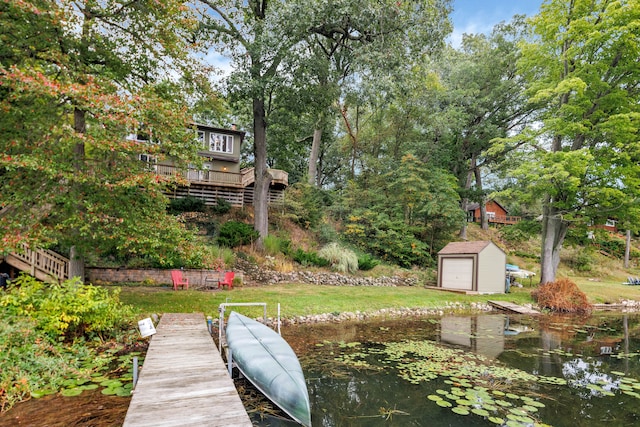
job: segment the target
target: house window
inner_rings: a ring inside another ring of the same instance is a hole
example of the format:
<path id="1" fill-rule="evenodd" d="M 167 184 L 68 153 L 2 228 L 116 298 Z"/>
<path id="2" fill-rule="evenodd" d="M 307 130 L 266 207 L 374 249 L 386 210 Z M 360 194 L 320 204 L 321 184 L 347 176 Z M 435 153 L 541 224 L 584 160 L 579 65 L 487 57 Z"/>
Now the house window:
<path id="1" fill-rule="evenodd" d="M 139 154 L 138 156 L 139 160 L 146 163 L 148 165 L 146 165 L 149 170 L 154 170 L 156 169 L 157 157 L 152 155 L 146 154 Z"/>
<path id="2" fill-rule="evenodd" d="M 213 152 L 229 153 L 233 153 L 233 136 L 214 133 L 209 133 L 209 150 Z"/>
<path id="3" fill-rule="evenodd" d="M 199 144 L 199 146 L 206 150 L 207 147 L 205 141 L 205 133 L 202 131 L 197 131 L 197 140 Z"/>

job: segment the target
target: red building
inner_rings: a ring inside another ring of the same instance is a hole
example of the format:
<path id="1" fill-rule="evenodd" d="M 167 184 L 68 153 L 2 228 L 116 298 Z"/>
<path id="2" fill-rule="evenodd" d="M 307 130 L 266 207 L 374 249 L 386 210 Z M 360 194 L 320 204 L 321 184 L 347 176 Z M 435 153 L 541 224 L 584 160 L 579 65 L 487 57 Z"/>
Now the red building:
<path id="1" fill-rule="evenodd" d="M 509 215 L 507 210 L 497 202 L 492 200 L 486 202 L 486 212 L 489 223 L 502 224 L 514 224 L 520 221 L 522 217 Z M 467 222 L 481 222 L 480 204 L 474 203 L 467 206 Z"/>

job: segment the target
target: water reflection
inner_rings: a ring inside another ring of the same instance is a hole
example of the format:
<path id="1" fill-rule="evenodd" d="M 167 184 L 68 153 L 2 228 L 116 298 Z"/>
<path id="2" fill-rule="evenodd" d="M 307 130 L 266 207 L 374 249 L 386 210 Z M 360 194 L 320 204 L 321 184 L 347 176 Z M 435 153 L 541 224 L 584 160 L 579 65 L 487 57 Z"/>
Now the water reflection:
<path id="1" fill-rule="evenodd" d="M 621 426 L 640 425 L 640 318 L 636 315 L 601 315 L 589 317 L 551 316 L 531 317 L 488 314 L 488 315 L 372 321 L 361 323 L 300 326 L 286 329 L 283 334 L 300 356 L 308 380 L 314 426 L 496 426 L 496 418 L 502 418 L 504 425 L 527 425 L 526 420 L 556 426 Z M 401 376 L 402 365 L 426 362 L 425 357 L 410 353 L 395 354 L 391 343 L 429 343 L 436 348 L 455 350 L 447 361 L 458 364 L 457 375 L 468 370 L 468 378 L 452 378 L 446 375 L 447 366 L 436 369 L 432 377 L 422 376 L 411 381 Z M 478 401 L 469 402 L 468 390 L 474 390 L 481 376 L 488 386 Z M 459 415 L 452 410 L 462 405 L 457 400 L 478 413 Z M 262 420 L 259 425 L 291 425 L 271 420 Z"/>

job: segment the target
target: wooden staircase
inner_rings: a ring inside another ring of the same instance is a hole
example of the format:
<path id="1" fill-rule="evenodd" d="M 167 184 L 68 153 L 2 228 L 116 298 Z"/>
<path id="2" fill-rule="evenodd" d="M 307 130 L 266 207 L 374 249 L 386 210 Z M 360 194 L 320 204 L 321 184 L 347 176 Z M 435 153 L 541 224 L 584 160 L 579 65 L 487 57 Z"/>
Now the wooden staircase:
<path id="1" fill-rule="evenodd" d="M 21 253 L 15 252 L 4 256 L 4 261 L 8 264 L 18 269 L 26 272 L 38 279 L 47 282 L 63 281 L 69 279 L 69 259 L 66 258 L 52 251 L 40 249 L 34 250 L 30 249 L 27 245 L 23 245 Z"/>

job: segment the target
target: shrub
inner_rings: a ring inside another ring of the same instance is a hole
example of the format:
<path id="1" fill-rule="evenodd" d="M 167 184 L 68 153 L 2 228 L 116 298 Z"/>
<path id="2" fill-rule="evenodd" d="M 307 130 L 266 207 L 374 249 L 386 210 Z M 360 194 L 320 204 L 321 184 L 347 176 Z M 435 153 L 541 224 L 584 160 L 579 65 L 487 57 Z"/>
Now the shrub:
<path id="1" fill-rule="evenodd" d="M 315 229 L 320 223 L 323 217 L 326 205 L 331 204 L 328 195 L 324 191 L 312 185 L 303 182 L 299 182 L 287 188 L 285 199 L 285 207 L 288 217 L 293 221 L 303 227 L 309 229 Z"/>
<path id="2" fill-rule="evenodd" d="M 216 200 L 216 204 L 213 206 L 209 207 L 210 212 L 217 215 L 223 215 L 227 213 L 231 210 L 231 205 L 226 199 L 222 198 L 217 198 Z"/>
<path id="3" fill-rule="evenodd" d="M 187 196 L 187 197 L 171 199 L 167 208 L 168 213 L 175 215 L 185 212 L 205 212 L 205 201 L 201 199 L 191 196 Z"/>
<path id="4" fill-rule="evenodd" d="M 592 307 L 589 303 L 585 294 L 579 289 L 575 283 L 568 279 L 564 278 L 554 281 L 540 285 L 531 295 L 540 307 L 549 309 L 553 311 L 569 313 L 577 313 L 586 314 L 591 312 Z"/>
<path id="5" fill-rule="evenodd" d="M 349 241 L 365 252 L 370 253 L 386 261 L 397 264 L 403 267 L 410 267 L 414 265 L 427 266 L 433 264 L 433 260 L 429 252 L 429 245 L 418 238 L 418 234 L 423 231 L 423 227 L 412 227 L 399 220 L 390 219 L 387 215 L 377 213 L 371 210 L 360 210 L 349 216 L 345 224 L 344 237 Z"/>
<path id="6" fill-rule="evenodd" d="M 308 266 L 311 265 L 319 267 L 324 267 L 329 266 L 330 262 L 326 259 L 318 256 L 317 252 L 307 252 L 301 249 L 297 249 L 297 250 L 293 252 L 292 257 L 294 261 L 304 266 Z"/>
<path id="7" fill-rule="evenodd" d="M 321 249 L 318 253 L 319 256 L 328 260 L 329 260 L 332 269 L 344 273 L 348 272 L 351 273 L 355 272 L 358 268 L 358 259 L 356 254 L 350 250 L 342 247 L 336 243 L 330 243 Z"/>
<path id="8" fill-rule="evenodd" d="M 365 271 L 371 270 L 379 264 L 379 261 L 375 259 L 370 255 L 369 254 L 365 254 L 360 257 L 358 257 L 358 269 Z"/>
<path id="9" fill-rule="evenodd" d="M 273 235 L 267 235 L 263 240 L 263 244 L 265 252 L 271 256 L 275 256 L 281 253 L 286 255 L 291 251 L 290 247 L 291 243 L 288 239 L 284 239 Z"/>
<path id="10" fill-rule="evenodd" d="M 218 240 L 218 244 L 229 247 L 235 247 L 252 243 L 254 241 L 258 238 L 258 232 L 250 225 L 245 223 L 233 221 L 228 221 L 220 226 Z"/>
<path id="11" fill-rule="evenodd" d="M 571 262 L 572 266 L 577 270 L 581 272 L 587 272 L 592 270 L 592 265 L 594 261 L 592 254 L 588 251 L 582 250 L 577 253 Z"/>
<path id="12" fill-rule="evenodd" d="M 107 289 L 83 284 L 77 279 L 68 280 L 60 284 L 47 285 L 27 275 L 22 275 L 13 281 L 9 291 L 0 298 L 0 304 L 8 314 L 16 316 L 26 316 L 36 322 L 37 328 L 52 338 L 62 337 L 68 340 L 80 337 L 92 338 L 97 337 L 101 339 L 112 336 L 119 328 L 128 324 L 130 320 L 130 309 L 119 301 L 117 289 L 110 293 Z"/>

